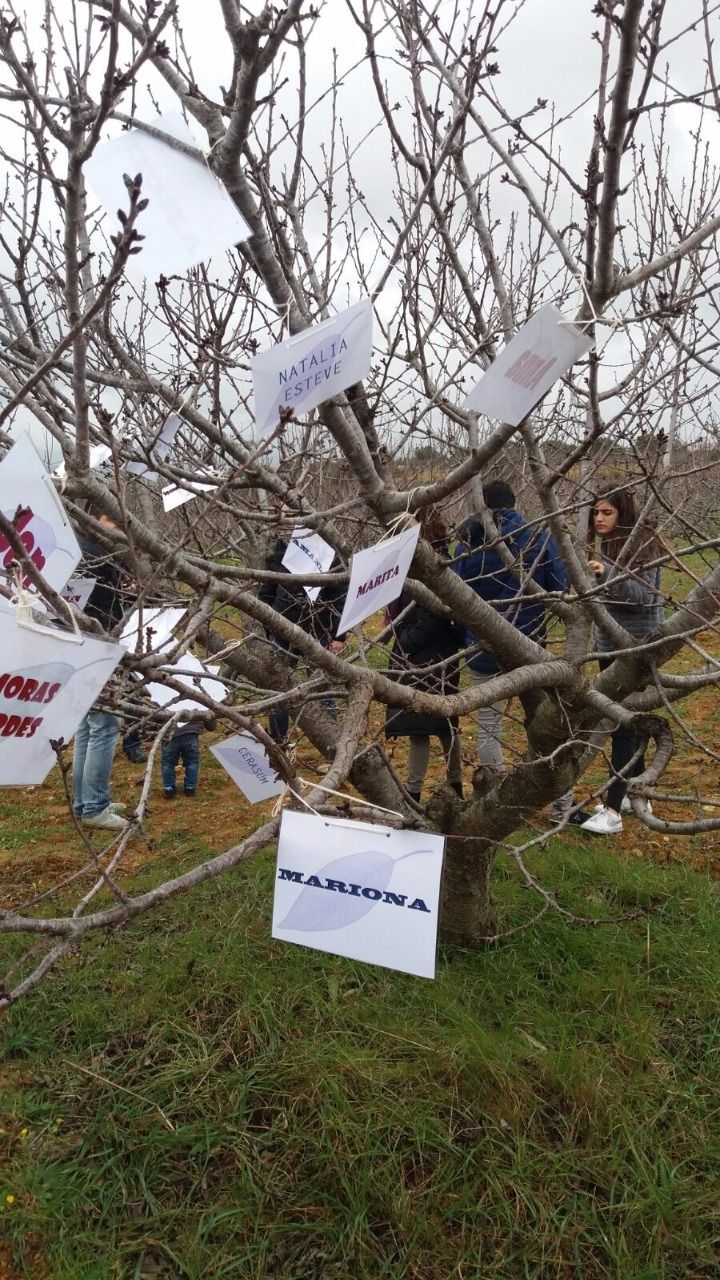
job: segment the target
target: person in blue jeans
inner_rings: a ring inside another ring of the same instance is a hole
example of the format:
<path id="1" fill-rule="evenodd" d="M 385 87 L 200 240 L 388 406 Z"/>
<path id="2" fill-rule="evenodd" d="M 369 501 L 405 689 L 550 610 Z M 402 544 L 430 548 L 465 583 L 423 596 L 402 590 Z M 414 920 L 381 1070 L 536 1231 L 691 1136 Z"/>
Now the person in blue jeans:
<path id="1" fill-rule="evenodd" d="M 86 825 L 121 830 L 126 824 L 112 804 L 110 792 L 110 779 L 115 748 L 120 731 L 120 717 L 110 712 L 90 711 L 81 722 L 74 737 L 73 772 L 73 809 L 76 816 Z"/>
<path id="2" fill-rule="evenodd" d="M 208 721 L 199 718 L 180 723 L 171 738 L 163 743 L 161 761 L 161 772 L 164 795 L 167 800 L 176 797 L 176 771 L 178 764 L 182 761 L 184 774 L 183 787 L 185 796 L 193 796 L 197 788 L 200 766 L 200 757 L 199 734 L 206 729 L 215 729 L 216 723 L 214 718 Z"/>
<path id="3" fill-rule="evenodd" d="M 126 806 L 112 804 L 110 783 L 114 753 L 120 730 L 120 716 L 108 711 L 91 709 L 82 720 L 75 734 L 73 758 L 73 809 L 76 817 L 86 826 L 118 831 L 124 830 L 128 823 L 119 814 Z M 125 584 L 126 576 L 104 547 L 79 533 L 78 539 L 83 555 L 83 564 L 86 572 L 97 580 L 85 609 L 88 616 L 96 618 L 106 631 L 110 631 L 123 617 L 126 599 Z M 111 530 L 117 527 L 105 514 L 98 514 L 99 523 Z"/>

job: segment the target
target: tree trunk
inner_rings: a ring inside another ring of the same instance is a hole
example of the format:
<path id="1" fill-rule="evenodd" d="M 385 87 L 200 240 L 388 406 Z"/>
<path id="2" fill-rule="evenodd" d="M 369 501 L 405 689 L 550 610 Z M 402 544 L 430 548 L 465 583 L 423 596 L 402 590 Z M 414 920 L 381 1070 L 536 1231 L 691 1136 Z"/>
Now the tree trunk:
<path id="1" fill-rule="evenodd" d="M 441 899 L 440 931 L 443 938 L 457 944 L 470 947 L 479 947 L 497 932 L 497 917 L 490 890 L 491 869 L 494 859 L 495 846 L 489 840 L 455 839 L 450 837 L 446 843 Z"/>

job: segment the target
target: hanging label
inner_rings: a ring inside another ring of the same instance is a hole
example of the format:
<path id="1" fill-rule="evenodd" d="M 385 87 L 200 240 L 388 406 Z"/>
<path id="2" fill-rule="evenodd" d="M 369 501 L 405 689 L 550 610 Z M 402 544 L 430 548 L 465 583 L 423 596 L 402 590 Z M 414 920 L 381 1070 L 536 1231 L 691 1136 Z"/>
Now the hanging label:
<path id="1" fill-rule="evenodd" d="M 341 635 L 396 599 L 401 594 L 416 548 L 420 532 L 420 525 L 416 523 L 413 527 L 383 542 L 354 554 L 351 560 L 350 582 L 337 634 Z"/>
<path id="2" fill-rule="evenodd" d="M 60 592 L 71 577 L 81 557 L 80 548 L 60 498 L 27 433 L 17 440 L 0 464 L 0 510 L 6 519 L 12 522 L 19 508 L 21 513 L 15 521 L 15 528 L 33 564 L 53 589 Z M 16 557 L 7 537 L 0 532 L 0 582 L 9 586 L 9 568 Z M 0 611 L 8 612 L 11 605 L 0 596 Z M 27 576 L 24 583 L 25 588 L 38 597 Z"/>
<path id="3" fill-rule="evenodd" d="M 292 574 L 324 573 L 328 571 L 335 555 L 334 549 L 318 534 L 304 528 L 294 529 L 281 563 Z M 315 601 L 321 589 L 320 586 L 305 586 L 305 591 L 310 601 Z"/>
<path id="4" fill-rule="evenodd" d="M 255 439 L 263 439 L 279 424 L 281 408 L 291 408 L 298 416 L 308 412 L 326 399 L 346 389 L 368 375 L 372 352 L 373 312 L 371 299 L 366 299 L 334 317 L 318 324 L 258 355 L 252 362 L 255 403 Z"/>
<path id="5" fill-rule="evenodd" d="M 92 706 L 120 661 L 124 651 L 117 645 L 87 637 L 79 644 L 57 631 L 19 626 L 14 615 L 2 615 L 0 622 L 0 786 L 38 785 L 45 780 L 57 759 L 49 742 L 62 738 L 67 743 L 72 739 L 81 720 Z"/>
<path id="6" fill-rule="evenodd" d="M 284 791 L 285 785 L 269 761 L 265 749 L 249 734 L 239 734 L 231 737 L 218 744 L 211 744 L 210 750 L 251 804 L 276 796 Z"/>
<path id="7" fill-rule="evenodd" d="M 153 281 L 182 272 L 248 238 L 251 229 L 225 189 L 204 162 L 187 155 L 139 129 L 125 132 L 98 147 L 85 166 L 85 174 L 96 196 L 110 215 L 113 233 L 117 230 L 116 214 L 117 208 L 128 209 L 128 195 L 122 174 L 142 175 L 142 198 L 147 198 L 150 204 L 138 216 L 136 228 L 146 239 L 140 242 L 143 251 L 130 261 L 136 263 L 146 278 Z M 160 130 L 195 148 L 199 145 L 182 117 L 173 112 L 155 118 L 152 124 Z"/>
<path id="8" fill-rule="evenodd" d="M 529 414 L 555 382 L 583 355 L 593 346 L 593 340 L 571 323 L 565 323 L 562 313 L 550 303 L 537 312 L 510 341 L 482 376 L 465 401 L 464 407 L 505 423 L 516 426 Z"/>
<path id="9" fill-rule="evenodd" d="M 421 832 L 397 831 L 356 822 L 286 811 L 283 815 L 278 845 L 272 931 L 273 937 L 334 954 L 434 979 L 441 875 L 445 837 Z"/>

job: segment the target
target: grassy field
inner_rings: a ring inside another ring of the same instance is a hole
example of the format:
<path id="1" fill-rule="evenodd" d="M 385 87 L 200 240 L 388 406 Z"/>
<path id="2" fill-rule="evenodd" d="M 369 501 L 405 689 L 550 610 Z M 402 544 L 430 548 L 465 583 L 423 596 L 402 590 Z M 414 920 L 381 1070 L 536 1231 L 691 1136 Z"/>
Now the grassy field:
<path id="1" fill-rule="evenodd" d="M 13 1008 L 4 1021 L 4 1058 L 0 1074 L 0 1227 L 5 1251 L 0 1276 L 52 1280 L 164 1277 L 168 1280 L 382 1280 L 498 1277 L 663 1280 L 720 1276 L 718 1137 L 720 926 L 714 881 L 680 864 L 660 867 L 627 852 L 557 839 L 533 863 L 569 905 L 587 914 L 617 914 L 639 905 L 649 914 L 631 923 L 571 931 L 554 917 L 481 955 L 442 949 L 435 984 L 272 942 L 269 934 L 273 854 L 269 851 L 231 876 L 83 950 L 31 999 Z M 137 884 L 189 864 L 199 839 L 167 828 Z M 497 889 L 507 924 L 527 917 L 531 904 L 505 861 L 498 866 Z"/>
<path id="2" fill-rule="evenodd" d="M 719 1115 L 720 1053 L 720 836 L 662 837 L 629 819 L 622 837 L 606 843 L 567 832 L 530 856 L 531 869 L 577 914 L 616 919 L 639 907 L 639 919 L 570 929 L 556 915 L 480 954 L 442 947 L 434 984 L 275 942 L 270 938 L 273 850 L 117 934 L 93 939 L 0 1023 L 0 1280 L 621 1280 L 718 1280 L 720 1273 Z M 224 849 L 267 816 L 267 805 L 251 810 L 206 750 L 200 791 L 193 801 L 164 802 L 156 779 L 149 824 L 153 845 L 134 840 L 123 873 L 126 890 L 137 891 Z M 56 772 L 44 788 L 0 792 L 0 903 L 20 903 L 72 873 L 80 864 Z M 502 923 L 509 929 L 538 908 L 502 855 L 494 876 Z M 707 787 L 707 757 L 685 741 L 663 780 L 671 791 Z M 705 691 L 690 700 L 690 721 L 706 740 L 720 739 L 718 695 Z M 118 761 L 115 798 L 133 801 L 139 772 Z M 301 744 L 301 772 L 313 777 L 314 758 Z M 470 724 L 463 740 L 468 776 L 473 750 Z M 405 745 L 392 748 L 402 773 Z M 604 774 L 599 761 L 587 789 Z"/>

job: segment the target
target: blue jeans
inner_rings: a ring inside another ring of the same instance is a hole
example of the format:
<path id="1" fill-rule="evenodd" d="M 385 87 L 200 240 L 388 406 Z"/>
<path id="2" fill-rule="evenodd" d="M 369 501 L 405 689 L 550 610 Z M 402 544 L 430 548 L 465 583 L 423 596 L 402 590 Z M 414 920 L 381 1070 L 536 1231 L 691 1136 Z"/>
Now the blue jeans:
<path id="1" fill-rule="evenodd" d="M 175 793 L 176 785 L 175 774 L 177 763 L 182 759 L 184 770 L 184 790 L 187 795 L 196 791 L 199 776 L 200 754 L 198 735 L 190 733 L 175 736 L 163 744 L 161 762 L 162 781 L 165 792 Z"/>
<path id="2" fill-rule="evenodd" d="M 73 760 L 73 810 L 77 817 L 91 817 L 103 812 L 111 802 L 109 785 L 115 748 L 120 731 L 121 718 L 111 713 L 90 711 L 82 720 L 75 734 Z"/>

